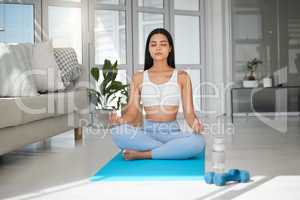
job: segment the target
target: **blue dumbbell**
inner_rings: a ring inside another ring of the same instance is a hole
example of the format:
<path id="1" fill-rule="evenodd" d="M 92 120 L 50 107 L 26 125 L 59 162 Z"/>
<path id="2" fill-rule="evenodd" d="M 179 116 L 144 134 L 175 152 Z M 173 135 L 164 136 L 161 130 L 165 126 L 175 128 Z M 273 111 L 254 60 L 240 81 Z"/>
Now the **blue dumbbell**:
<path id="1" fill-rule="evenodd" d="M 218 173 L 210 172 L 206 173 L 204 178 L 206 183 L 211 184 L 213 183 L 219 186 L 223 186 L 229 181 L 233 181 L 240 182 L 244 183 L 249 181 L 250 176 L 249 172 L 248 172 L 244 170 L 232 169 L 225 173 Z"/>
<path id="2" fill-rule="evenodd" d="M 248 171 L 235 169 L 231 169 L 226 173 L 219 174 L 215 174 L 213 183 L 214 182 L 217 186 L 223 186 L 227 183 L 225 182 L 231 181 L 240 182 L 244 183 L 249 181 L 250 175 Z"/>
<path id="3" fill-rule="evenodd" d="M 214 179 L 215 173 L 213 172 L 209 172 L 205 174 L 204 179 L 207 184 L 213 184 L 214 183 Z"/>
<path id="4" fill-rule="evenodd" d="M 240 178 L 239 182 L 244 183 L 248 182 L 250 179 L 250 173 L 248 171 L 244 170 L 238 170 L 239 172 L 239 179 Z M 232 169 L 227 173 L 232 174 L 233 172 L 232 171 L 237 169 Z M 238 173 L 238 172 L 234 172 L 234 173 Z"/>

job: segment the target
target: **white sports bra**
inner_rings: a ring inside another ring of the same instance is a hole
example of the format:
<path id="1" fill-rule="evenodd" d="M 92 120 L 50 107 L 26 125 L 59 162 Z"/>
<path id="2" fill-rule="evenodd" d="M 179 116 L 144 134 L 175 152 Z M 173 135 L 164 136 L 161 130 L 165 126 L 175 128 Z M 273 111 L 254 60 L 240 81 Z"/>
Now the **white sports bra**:
<path id="1" fill-rule="evenodd" d="M 180 104 L 180 89 L 177 82 L 177 71 L 175 68 L 169 81 L 161 84 L 156 84 L 152 82 L 149 78 L 148 70 L 145 70 L 143 74 L 143 80 L 141 92 L 141 100 L 143 104 L 143 106 L 147 107 L 148 106 L 154 106 L 161 105 L 159 106 L 168 105 L 176 105 L 176 106 Z"/>

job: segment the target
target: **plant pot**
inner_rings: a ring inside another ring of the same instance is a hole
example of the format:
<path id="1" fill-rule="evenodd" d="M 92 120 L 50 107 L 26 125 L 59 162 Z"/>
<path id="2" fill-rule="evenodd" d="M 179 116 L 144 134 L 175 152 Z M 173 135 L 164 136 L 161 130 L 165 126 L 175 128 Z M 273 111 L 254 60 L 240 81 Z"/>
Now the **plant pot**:
<path id="1" fill-rule="evenodd" d="M 272 87 L 272 79 L 270 77 L 267 77 L 263 78 L 263 87 Z"/>
<path id="2" fill-rule="evenodd" d="M 130 124 L 135 127 L 141 127 L 143 124 L 143 118 L 144 120 L 143 111 L 143 106 L 141 103 L 139 106 L 139 111 L 137 116 L 135 120 L 132 122 Z M 126 105 L 128 104 L 122 104 L 121 107 L 121 115 L 123 116 L 126 112 Z"/>
<path id="3" fill-rule="evenodd" d="M 96 109 L 92 114 L 92 123 L 94 128 L 105 129 L 111 128 L 111 126 L 108 122 L 108 120 L 109 114 L 114 110 L 112 109 Z"/>
<path id="4" fill-rule="evenodd" d="M 243 87 L 248 88 L 253 88 L 258 87 L 258 81 L 256 80 L 244 80 L 243 83 Z"/>

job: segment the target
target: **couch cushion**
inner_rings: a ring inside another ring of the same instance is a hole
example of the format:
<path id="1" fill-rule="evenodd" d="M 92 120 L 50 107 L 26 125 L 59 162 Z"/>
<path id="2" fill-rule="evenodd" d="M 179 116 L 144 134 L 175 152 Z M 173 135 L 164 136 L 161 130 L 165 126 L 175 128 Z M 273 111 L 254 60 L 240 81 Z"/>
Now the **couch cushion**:
<path id="1" fill-rule="evenodd" d="M 4 98 L 0 98 L 0 108 L 1 114 L 4 113 L 6 117 L 0 117 L 0 128 L 15 126 L 47 118 L 70 113 L 75 112 L 82 114 L 88 113 L 89 109 L 87 89 L 79 89 L 67 92 L 62 92 L 43 94 L 38 96 L 28 97 L 20 97 Z"/>
<path id="2" fill-rule="evenodd" d="M 19 98 L 16 102 L 18 107 L 22 110 L 23 116 L 22 122 L 23 124 L 34 121 L 44 119 L 50 117 L 55 116 L 55 114 L 54 93 L 51 93 L 47 94 L 43 94 L 39 96 L 31 97 L 23 97 Z"/>
<path id="3" fill-rule="evenodd" d="M 61 80 L 60 73 L 60 72 L 56 63 L 53 51 L 52 43 L 53 42 L 49 41 L 48 42 L 36 43 L 33 47 L 32 64 L 32 68 L 34 71 L 33 78 L 38 91 L 43 92 L 51 92 L 65 89 Z"/>
<path id="4" fill-rule="evenodd" d="M 65 87 L 68 88 L 72 87 L 79 78 L 80 76 L 81 71 L 80 70 L 80 66 L 78 62 L 75 50 L 72 48 L 54 48 L 54 54 L 56 61 L 57 64 L 61 74 L 61 77 Z"/>
<path id="5" fill-rule="evenodd" d="M 14 97 L 10 98 L 0 98 L 0 111 L 2 116 L 0 118 L 0 128 L 8 127 L 11 126 L 15 126 L 22 123 L 22 111 L 16 106 L 15 101 L 16 98 L 12 98 Z"/>
<path id="6" fill-rule="evenodd" d="M 0 109 L 1 113 L 5 113 L 5 117 L 0 117 L 0 128 L 15 126 L 38 120 L 44 119 L 49 117 L 54 116 L 55 111 L 54 96 L 45 94 L 46 95 L 42 95 L 30 97 L 24 97 L 4 98 L 0 98 Z"/>
<path id="7" fill-rule="evenodd" d="M 31 66 L 32 50 L 32 44 L 8 44 L 0 43 L 0 96 L 5 97 L 30 96 L 34 96 L 38 95 L 34 82 L 31 75 L 31 69 L 30 64 Z"/>

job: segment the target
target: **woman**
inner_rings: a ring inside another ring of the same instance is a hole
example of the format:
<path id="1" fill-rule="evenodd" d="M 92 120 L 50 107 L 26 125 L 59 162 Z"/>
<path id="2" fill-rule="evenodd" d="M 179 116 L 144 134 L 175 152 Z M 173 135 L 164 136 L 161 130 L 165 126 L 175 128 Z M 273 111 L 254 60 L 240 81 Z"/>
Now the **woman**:
<path id="1" fill-rule="evenodd" d="M 161 28 L 152 31 L 147 38 L 145 53 L 145 63 L 143 72 L 136 72 L 133 76 L 130 86 L 130 92 L 129 101 L 125 113 L 122 117 L 118 117 L 115 113 L 111 114 L 108 120 L 112 125 L 112 136 L 113 140 L 118 147 L 123 150 L 123 155 L 126 160 L 144 159 L 186 159 L 197 155 L 204 150 L 205 142 L 201 133 L 203 130 L 203 124 L 198 120 L 193 107 L 192 92 L 192 87 L 190 78 L 186 71 L 175 70 L 174 47 L 172 38 L 169 32 Z M 185 119 L 194 132 L 187 132 L 181 131 L 176 118 L 181 97 Z M 144 123 L 142 128 L 136 128 L 129 124 L 138 116 L 140 100 L 141 99 L 146 113 Z"/>

